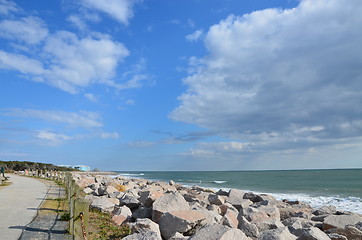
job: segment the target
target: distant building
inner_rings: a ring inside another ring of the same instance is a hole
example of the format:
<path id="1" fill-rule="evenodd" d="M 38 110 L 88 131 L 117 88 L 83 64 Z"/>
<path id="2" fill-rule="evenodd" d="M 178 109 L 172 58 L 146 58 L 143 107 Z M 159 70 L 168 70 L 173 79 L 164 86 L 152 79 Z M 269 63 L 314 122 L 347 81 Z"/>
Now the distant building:
<path id="1" fill-rule="evenodd" d="M 80 171 L 90 171 L 90 167 L 85 165 L 75 165 L 71 167 L 73 168 Z"/>
<path id="2" fill-rule="evenodd" d="M 90 167 L 85 165 L 58 165 L 61 167 L 66 167 L 75 169 L 81 171 L 90 171 Z"/>

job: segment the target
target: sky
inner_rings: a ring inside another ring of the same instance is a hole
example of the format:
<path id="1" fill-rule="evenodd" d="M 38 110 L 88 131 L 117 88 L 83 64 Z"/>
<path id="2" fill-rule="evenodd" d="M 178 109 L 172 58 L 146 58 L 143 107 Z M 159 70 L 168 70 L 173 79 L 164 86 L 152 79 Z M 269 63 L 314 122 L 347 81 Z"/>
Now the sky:
<path id="1" fill-rule="evenodd" d="M 68 165 L 82 164 L 103 170 L 135 171 L 156 170 L 243 170 L 341 168 L 362 168 L 362 14 L 362 1 L 358 0 L 175 0 L 35 0 L 0 0 L 0 160 L 19 160 Z"/>

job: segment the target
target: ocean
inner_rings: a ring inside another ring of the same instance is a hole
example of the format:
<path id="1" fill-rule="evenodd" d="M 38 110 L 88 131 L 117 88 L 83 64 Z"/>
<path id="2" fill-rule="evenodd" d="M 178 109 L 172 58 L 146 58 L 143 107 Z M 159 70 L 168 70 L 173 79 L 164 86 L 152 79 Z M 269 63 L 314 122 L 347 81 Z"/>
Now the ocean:
<path id="1" fill-rule="evenodd" d="M 232 188 L 259 193 L 265 193 L 270 194 L 279 199 L 297 200 L 305 202 L 316 208 L 326 205 L 335 205 L 339 211 L 352 211 L 362 214 L 362 169 L 335 169 L 333 170 L 282 170 L 260 171 L 145 171 L 139 172 L 115 171 L 124 177 L 149 179 L 150 180 L 169 182 L 167 181 L 172 180 L 178 183 L 187 186 L 197 185 L 214 189 L 228 189 Z"/>

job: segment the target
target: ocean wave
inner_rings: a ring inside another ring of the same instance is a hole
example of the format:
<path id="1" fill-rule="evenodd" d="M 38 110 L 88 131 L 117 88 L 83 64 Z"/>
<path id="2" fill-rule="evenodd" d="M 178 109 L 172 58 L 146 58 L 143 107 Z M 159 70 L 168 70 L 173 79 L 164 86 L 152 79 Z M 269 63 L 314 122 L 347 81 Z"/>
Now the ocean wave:
<path id="1" fill-rule="evenodd" d="M 211 182 L 214 182 L 212 183 L 221 184 L 225 183 L 228 181 L 216 180 Z"/>
<path id="2" fill-rule="evenodd" d="M 333 196 L 311 196 L 304 194 L 298 194 L 268 193 L 273 196 L 277 199 L 279 200 L 286 199 L 294 201 L 299 201 L 307 203 L 312 206 L 312 207 L 317 209 L 323 206 L 327 206 L 330 205 L 334 206 L 340 211 L 350 211 L 362 214 L 362 199 L 357 197 L 347 197 L 345 198 Z"/>

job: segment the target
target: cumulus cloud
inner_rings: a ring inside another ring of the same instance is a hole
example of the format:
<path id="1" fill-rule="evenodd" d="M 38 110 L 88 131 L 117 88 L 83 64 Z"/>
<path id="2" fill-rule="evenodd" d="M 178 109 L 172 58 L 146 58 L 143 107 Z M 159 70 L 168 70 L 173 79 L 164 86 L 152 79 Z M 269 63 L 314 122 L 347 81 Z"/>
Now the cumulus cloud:
<path id="1" fill-rule="evenodd" d="M 42 20 L 36 17 L 25 17 L 18 20 L 4 20 L 0 21 L 0 37 L 1 37 L 13 40 L 22 41 L 28 44 L 35 44 L 45 39 L 48 34 L 48 30 Z"/>
<path id="2" fill-rule="evenodd" d="M 65 31 L 61 31 L 56 34 L 49 37 L 44 48 L 44 51 L 49 54 L 53 62 L 49 67 L 46 77 L 50 84 L 63 90 L 73 93 L 77 92 L 79 87 L 84 87 L 96 82 L 105 83 L 114 77 L 115 70 L 119 62 L 130 53 L 122 43 L 115 42 L 109 39 L 95 39 L 90 37 L 84 38 L 79 38 L 73 33 Z"/>
<path id="3" fill-rule="evenodd" d="M 196 30 L 194 33 L 190 34 L 185 37 L 187 41 L 191 42 L 195 42 L 200 39 L 203 33 L 203 31 L 201 30 Z"/>
<path id="4" fill-rule="evenodd" d="M 262 146 L 265 151 L 271 148 L 290 149 L 319 144 L 332 145 L 342 139 L 351 139 L 362 134 L 360 123 L 362 119 L 362 110 L 360 106 L 362 99 L 362 76 L 361 72 L 362 60 L 360 46 L 362 39 L 362 32 L 356 30 L 362 28 L 362 16 L 359 12 L 362 6 L 362 2 L 357 0 L 349 1 L 335 0 L 325 1 L 304 0 L 294 9 L 267 9 L 240 16 L 230 16 L 210 28 L 206 35 L 205 45 L 210 54 L 202 58 L 193 59 L 190 68 L 190 75 L 183 81 L 189 89 L 179 97 L 180 105 L 170 115 L 171 119 L 199 125 L 216 132 L 225 137 L 242 140 Z"/>
<path id="5" fill-rule="evenodd" d="M 133 17 L 133 9 L 132 9 L 135 3 L 139 2 L 139 0 L 107 0 L 103 1 L 93 0 L 82 0 L 81 2 L 83 6 L 87 8 L 96 10 L 107 14 L 116 20 L 123 24 L 128 25 L 129 21 L 129 19 Z"/>
<path id="6" fill-rule="evenodd" d="M 28 74 L 40 75 L 44 73 L 44 69 L 42 63 L 34 59 L 29 58 L 23 55 L 19 54 L 10 53 L 0 50 L 0 68 L 20 71 L 21 73 Z"/>
<path id="7" fill-rule="evenodd" d="M 130 53 L 128 49 L 121 43 L 112 39 L 110 35 L 97 32 L 86 31 L 87 27 L 85 20 L 90 20 L 93 15 L 91 12 L 82 12 L 78 15 L 71 15 L 66 19 L 86 33 L 80 36 L 68 31 L 60 31 L 50 32 L 42 19 L 34 16 L 29 16 L 19 17 L 18 15 L 26 15 L 27 13 L 18 9 L 16 4 L 6 1 L 0 1 L 0 11 L 6 12 L 13 11 L 18 11 L 16 15 L 10 16 L 6 19 L 0 21 L 0 38 L 8 40 L 8 46 L 14 47 L 14 51 L 7 49 L 0 50 L 0 68 L 5 69 L 19 71 L 24 74 L 29 79 L 47 84 L 73 94 L 79 93 L 84 88 L 96 83 L 113 87 L 119 90 L 123 90 L 129 88 L 137 88 L 142 86 L 142 82 L 150 76 L 142 73 L 143 69 L 127 73 L 127 76 L 116 79 L 116 74 L 119 66 Z M 108 11 L 113 14 L 119 13 L 118 19 L 122 19 L 125 24 L 132 15 L 132 7 L 137 1 L 116 1 L 110 0 L 101 4 L 97 1 L 89 0 L 85 0 L 81 2 L 90 8 L 100 10 Z"/>

